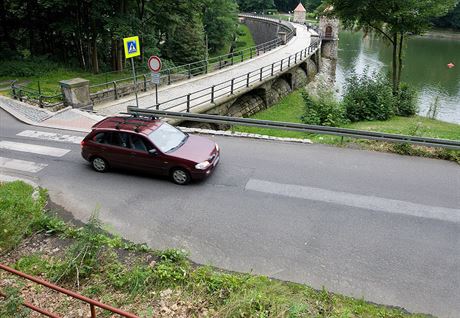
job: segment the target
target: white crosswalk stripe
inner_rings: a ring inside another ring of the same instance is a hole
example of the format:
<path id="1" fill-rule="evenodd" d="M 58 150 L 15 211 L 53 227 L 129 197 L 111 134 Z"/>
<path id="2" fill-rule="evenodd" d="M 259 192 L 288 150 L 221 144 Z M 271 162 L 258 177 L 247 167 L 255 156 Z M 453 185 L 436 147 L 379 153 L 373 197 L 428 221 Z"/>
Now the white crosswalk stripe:
<path id="1" fill-rule="evenodd" d="M 67 149 L 51 147 L 37 145 L 31 144 L 21 143 L 6 141 L 0 141 L 0 149 L 4 149 L 16 151 L 32 153 L 50 156 L 57 157 L 61 157 L 68 153 L 71 150 Z"/>
<path id="2" fill-rule="evenodd" d="M 83 137 L 56 133 L 43 132 L 39 131 L 29 130 L 25 130 L 17 134 L 17 136 L 27 137 L 40 139 L 54 141 L 62 142 L 66 142 L 78 144 L 83 140 Z"/>
<path id="3" fill-rule="evenodd" d="M 35 163 L 35 162 L 20 160 L 1 157 L 0 158 L 0 171 L 1 171 L 6 168 L 7 169 L 17 170 L 27 172 L 36 173 L 38 172 L 47 166 L 47 164 Z"/>

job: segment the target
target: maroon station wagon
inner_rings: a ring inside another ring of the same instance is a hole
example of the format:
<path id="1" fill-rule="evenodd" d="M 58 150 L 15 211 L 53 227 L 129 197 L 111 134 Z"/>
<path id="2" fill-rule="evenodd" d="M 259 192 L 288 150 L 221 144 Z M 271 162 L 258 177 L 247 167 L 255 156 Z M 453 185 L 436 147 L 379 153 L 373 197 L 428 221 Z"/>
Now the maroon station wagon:
<path id="1" fill-rule="evenodd" d="M 104 172 L 111 168 L 125 168 L 168 176 L 177 184 L 183 185 L 188 183 L 192 180 L 202 179 L 209 176 L 219 161 L 220 153 L 218 145 L 212 141 L 206 138 L 185 133 L 165 122 L 153 117 L 131 116 L 117 116 L 105 118 L 92 127 L 92 132 L 87 135 L 81 143 L 82 154 L 83 158 L 90 162 L 96 172 Z"/>

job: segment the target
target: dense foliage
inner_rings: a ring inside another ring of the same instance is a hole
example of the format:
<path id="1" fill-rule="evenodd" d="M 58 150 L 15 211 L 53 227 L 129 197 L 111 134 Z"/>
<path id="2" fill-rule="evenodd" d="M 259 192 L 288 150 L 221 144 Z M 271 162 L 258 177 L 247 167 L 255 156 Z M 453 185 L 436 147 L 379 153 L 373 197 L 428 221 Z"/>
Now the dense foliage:
<path id="1" fill-rule="evenodd" d="M 353 74 L 347 81 L 343 101 L 337 101 L 333 93 L 328 91 L 320 90 L 317 97 L 312 96 L 305 92 L 302 92 L 304 107 L 304 113 L 301 118 L 302 122 L 308 124 L 337 127 L 350 122 L 369 121 L 382 121 L 387 120 L 395 115 L 407 117 L 414 116 L 417 111 L 417 94 L 415 90 L 406 84 L 402 84 L 398 95 L 393 96 L 391 85 L 383 75 L 379 74 L 369 74 L 367 71 L 360 75 Z"/>
<path id="2" fill-rule="evenodd" d="M 98 72 L 100 68 L 116 70 L 126 68 L 124 56 L 122 38 L 138 34 L 141 42 L 142 59 L 152 54 L 160 54 L 163 58 L 172 60 L 176 63 L 204 60 L 206 51 L 205 32 L 209 38 L 209 50 L 216 51 L 229 43 L 233 39 L 237 23 L 236 15 L 237 7 L 235 0 L 190 0 L 186 1 L 176 0 L 169 1 L 157 0 L 94 0 L 80 1 L 46 0 L 41 1 L 33 0 L 22 1 L 16 0 L 2 0 L 0 4 L 0 60 L 16 58 L 24 60 L 44 55 L 48 60 L 71 63 L 82 68 Z"/>
<path id="3" fill-rule="evenodd" d="M 303 91 L 302 96 L 305 103 L 305 113 L 301 118 L 304 123 L 315 125 L 330 126 L 340 126 L 346 122 L 345 110 L 342 104 L 336 100 L 332 92 L 327 91 L 321 92 L 318 97 L 312 96 L 305 91 Z"/>
<path id="4" fill-rule="evenodd" d="M 456 30 L 460 30 L 460 3 L 458 3 L 454 10 L 451 11 L 446 15 L 442 17 L 435 19 L 433 22 L 436 27 L 445 28 L 451 28 Z"/>
<path id="5" fill-rule="evenodd" d="M 375 74 L 371 75 L 365 73 L 361 76 L 353 75 L 347 80 L 346 89 L 346 93 L 343 100 L 344 105 L 348 119 L 353 122 L 359 121 L 386 120 L 390 118 L 395 114 L 394 107 L 394 99 L 392 93 L 391 87 L 383 76 Z"/>

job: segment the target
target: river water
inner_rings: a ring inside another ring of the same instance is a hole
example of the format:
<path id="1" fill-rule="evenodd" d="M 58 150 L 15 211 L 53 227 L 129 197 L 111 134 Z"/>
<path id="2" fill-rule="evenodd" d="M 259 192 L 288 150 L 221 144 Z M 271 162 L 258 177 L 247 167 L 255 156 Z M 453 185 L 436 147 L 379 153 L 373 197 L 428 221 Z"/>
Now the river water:
<path id="1" fill-rule="evenodd" d="M 419 92 L 419 114 L 425 116 L 437 97 L 439 101 L 437 119 L 460 124 L 460 40 L 456 39 L 424 36 L 425 37 L 411 37 L 406 43 L 404 58 L 403 80 L 416 88 Z M 382 71 L 386 73 L 391 69 L 392 55 L 392 47 L 379 37 L 373 36 L 363 37 L 363 33 L 343 31 L 340 34 L 338 60 L 336 73 L 337 87 L 340 91 L 343 89 L 346 79 L 353 71 L 359 74 L 363 73 L 366 68 L 371 72 L 376 71 Z M 450 63 L 456 64 L 454 68 L 449 69 L 446 65 Z"/>

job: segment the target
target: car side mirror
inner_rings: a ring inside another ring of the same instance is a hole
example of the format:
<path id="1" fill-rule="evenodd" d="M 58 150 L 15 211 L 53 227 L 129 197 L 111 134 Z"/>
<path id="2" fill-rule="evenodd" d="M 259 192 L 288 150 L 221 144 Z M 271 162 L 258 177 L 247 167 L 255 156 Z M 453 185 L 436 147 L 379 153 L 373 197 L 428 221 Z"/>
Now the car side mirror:
<path id="1" fill-rule="evenodd" d="M 157 150 L 153 148 L 154 149 L 151 149 L 148 151 L 150 155 L 157 156 L 158 155 L 158 151 Z"/>

